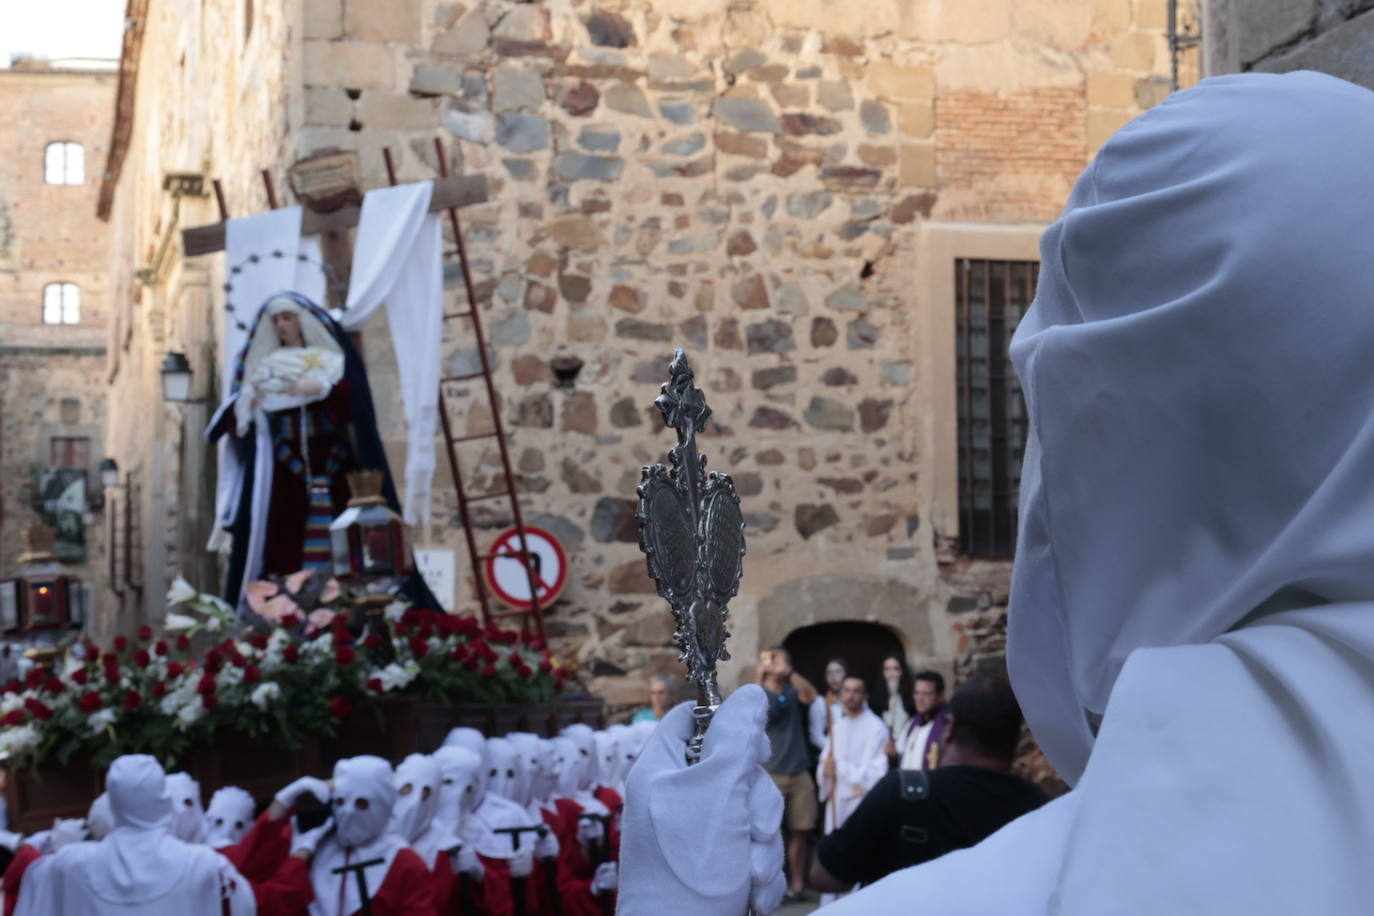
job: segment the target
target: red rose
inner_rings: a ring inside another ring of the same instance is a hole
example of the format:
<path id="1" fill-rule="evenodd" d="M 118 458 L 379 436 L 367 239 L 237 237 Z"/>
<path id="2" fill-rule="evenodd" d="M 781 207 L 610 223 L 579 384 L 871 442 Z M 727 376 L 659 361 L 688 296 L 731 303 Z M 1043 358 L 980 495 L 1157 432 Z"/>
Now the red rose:
<path id="1" fill-rule="evenodd" d="M 517 668 L 517 672 L 520 677 L 527 679 L 533 676 L 533 670 L 526 665 L 522 664 Z"/>
<path id="2" fill-rule="evenodd" d="M 142 702 L 142 698 L 138 691 L 134 690 L 130 690 L 126 692 L 123 702 L 124 708 L 128 710 L 133 710 L 139 707 Z"/>
<path id="3" fill-rule="evenodd" d="M 3 694 L 16 693 L 22 692 L 23 687 L 18 680 L 12 680 L 3 687 Z"/>
<path id="4" fill-rule="evenodd" d="M 88 672 L 83 668 L 74 670 L 69 676 L 74 683 L 85 685 L 88 679 Z"/>
<path id="5" fill-rule="evenodd" d="M 145 668 L 151 663 L 151 657 L 149 653 L 146 649 L 139 649 L 134 653 L 133 660 L 135 665 L 140 669 Z"/>
<path id="6" fill-rule="evenodd" d="M 167 668 L 168 676 L 174 678 L 181 676 L 185 669 L 181 663 L 173 661 L 168 663 Z"/>
<path id="7" fill-rule="evenodd" d="M 369 633 L 364 639 L 362 644 L 366 649 L 373 650 L 379 648 L 382 643 L 380 637 L 373 633 Z"/>
<path id="8" fill-rule="evenodd" d="M 356 653 L 350 646 L 344 645 L 340 645 L 335 648 L 335 657 L 336 665 L 342 667 L 353 663 L 356 659 Z"/>
<path id="9" fill-rule="evenodd" d="M 489 679 L 497 677 L 497 669 L 493 663 L 488 662 L 482 669 L 482 676 Z"/>
<path id="10" fill-rule="evenodd" d="M 89 691 L 83 694 L 80 703 L 80 708 L 81 712 L 88 714 L 92 713 L 98 710 L 102 704 L 100 694 L 96 691 Z"/>
<path id="11" fill-rule="evenodd" d="M 64 688 L 63 682 L 56 676 L 49 676 L 43 686 L 44 691 L 53 694 L 60 694 Z"/>
<path id="12" fill-rule="evenodd" d="M 152 639 L 153 633 L 152 628 L 147 625 L 141 625 L 138 630 L 138 638 L 143 641 L 148 641 Z"/>
<path id="13" fill-rule="evenodd" d="M 116 667 L 106 667 L 104 671 L 104 675 L 107 683 L 112 684 L 117 683 L 120 678 L 120 670 Z"/>
<path id="14" fill-rule="evenodd" d="M 332 635 L 332 641 L 333 645 L 338 646 L 346 645 L 352 642 L 353 638 L 351 634 L 345 629 L 339 628 L 334 628 Z"/>
<path id="15" fill-rule="evenodd" d="M 3 718 L 0 718 L 0 725 L 9 726 L 18 726 L 24 723 L 26 718 L 25 714 L 22 710 L 16 709 L 5 714 Z"/>
<path id="16" fill-rule="evenodd" d="M 383 685 L 381 679 L 373 677 L 367 680 L 366 684 L 366 688 L 376 693 L 383 693 Z"/>
<path id="17" fill-rule="evenodd" d="M 553 670 L 553 674 L 555 678 L 561 680 L 566 677 L 566 671 L 560 667 Z"/>
<path id="18" fill-rule="evenodd" d="M 451 660 L 458 662 L 463 662 L 467 657 L 464 646 L 461 645 L 457 646 L 451 651 L 450 656 Z"/>
<path id="19" fill-rule="evenodd" d="M 413 655 L 418 659 L 424 658 L 427 654 L 429 650 L 428 642 L 423 638 L 417 635 L 409 640 L 409 646 Z"/>
<path id="20" fill-rule="evenodd" d="M 283 651 L 283 660 L 290 664 L 294 664 L 298 662 L 299 658 L 299 650 L 297 646 L 293 644 L 285 647 Z"/>
<path id="21" fill-rule="evenodd" d="M 166 692 L 166 684 L 162 681 L 158 681 L 153 685 L 152 692 L 154 698 L 162 698 Z"/>
<path id="22" fill-rule="evenodd" d="M 214 675 L 206 673 L 201 679 L 197 686 L 197 692 L 203 694 L 210 694 L 215 692 L 216 688 L 216 683 Z"/>
<path id="23" fill-rule="evenodd" d="M 408 637 L 411 631 L 411 627 L 403 621 L 396 623 L 394 630 L 395 634 L 399 637 Z"/>
<path id="24" fill-rule="evenodd" d="M 419 627 L 418 632 L 419 637 L 428 640 L 433 634 L 433 627 L 428 624 L 424 624 Z"/>
<path id="25" fill-rule="evenodd" d="M 53 714 L 51 709 L 41 702 L 31 698 L 25 701 L 25 706 L 28 710 L 36 719 L 45 721 L 51 719 Z"/>
<path id="26" fill-rule="evenodd" d="M 549 673 L 552 669 L 552 663 L 547 657 L 539 663 L 539 670 L 544 673 Z"/>
<path id="27" fill-rule="evenodd" d="M 261 673 L 257 666 L 251 665 L 245 665 L 243 672 L 243 677 L 244 683 L 249 684 L 256 683 L 261 680 Z"/>
<path id="28" fill-rule="evenodd" d="M 332 699 L 329 705 L 329 709 L 332 716 L 341 719 L 346 718 L 351 712 L 353 708 L 352 702 L 344 697 L 340 696 Z"/>
<path id="29" fill-rule="evenodd" d="M 297 615 L 293 613 L 288 613 L 281 618 L 281 626 L 287 629 L 291 629 L 295 627 L 301 622 L 301 618 Z"/>
<path id="30" fill-rule="evenodd" d="M 27 673 L 25 680 L 25 685 L 28 690 L 36 689 L 42 683 L 43 673 L 40 669 L 34 668 Z"/>
<path id="31" fill-rule="evenodd" d="M 159 640 L 154 646 L 154 653 L 163 658 L 169 654 L 169 649 L 168 644 L 164 641 Z"/>
<path id="32" fill-rule="evenodd" d="M 97 648 L 93 648 L 86 654 L 85 663 L 88 665 L 98 665 L 102 660 L 102 653 Z"/>
<path id="33" fill-rule="evenodd" d="M 268 645 L 268 636 L 265 634 L 255 634 L 250 639 L 250 644 L 260 651 L 266 649 Z"/>
<path id="34" fill-rule="evenodd" d="M 217 695 L 210 693 L 205 693 L 201 695 L 203 707 L 208 710 L 214 709 L 218 703 Z"/>
<path id="35" fill-rule="evenodd" d="M 124 636 L 121 635 L 116 637 L 114 641 L 114 647 L 117 653 L 123 653 L 128 648 L 128 639 Z"/>
<path id="36" fill-rule="evenodd" d="M 183 634 L 178 636 L 175 641 L 175 647 L 177 651 L 184 652 L 189 651 L 191 643 L 188 637 Z"/>
<path id="37" fill-rule="evenodd" d="M 230 652 L 230 661 L 235 667 L 242 668 L 246 666 L 247 662 L 246 658 L 239 652 L 236 649 Z"/>
<path id="38" fill-rule="evenodd" d="M 546 643 L 542 639 L 535 637 L 529 641 L 530 648 L 536 651 L 543 651 L 546 647 Z"/>

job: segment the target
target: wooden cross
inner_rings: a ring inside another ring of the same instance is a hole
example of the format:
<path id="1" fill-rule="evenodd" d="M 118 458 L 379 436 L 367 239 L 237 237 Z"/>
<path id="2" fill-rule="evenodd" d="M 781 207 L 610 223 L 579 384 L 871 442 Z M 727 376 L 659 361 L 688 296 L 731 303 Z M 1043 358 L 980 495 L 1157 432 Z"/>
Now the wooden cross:
<path id="1" fill-rule="evenodd" d="M 321 240 L 321 256 L 334 282 L 327 284 L 327 308 L 343 308 L 351 265 L 351 248 L 348 241 L 348 231 L 358 225 L 362 206 L 350 204 L 324 213 L 306 207 L 302 215 L 301 236 L 319 235 Z M 488 198 L 485 176 L 451 176 L 435 181 L 429 211 L 436 212 L 485 202 Z M 182 233 L 183 254 L 188 257 L 224 251 L 226 242 L 226 225 L 229 217 L 220 184 L 217 179 L 213 184 L 220 211 L 221 222 L 185 229 Z M 278 200 L 270 173 L 264 169 L 262 174 L 270 209 L 278 209 Z"/>

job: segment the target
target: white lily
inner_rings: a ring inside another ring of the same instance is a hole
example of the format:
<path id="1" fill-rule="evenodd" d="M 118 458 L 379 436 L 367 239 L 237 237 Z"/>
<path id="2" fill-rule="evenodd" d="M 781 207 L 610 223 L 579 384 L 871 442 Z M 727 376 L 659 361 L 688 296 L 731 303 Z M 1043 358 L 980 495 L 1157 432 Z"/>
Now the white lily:
<path id="1" fill-rule="evenodd" d="M 250 700 L 260 709 L 266 709 L 268 703 L 279 696 L 281 691 L 279 686 L 276 682 L 266 681 L 259 684 L 251 693 Z"/>
<path id="2" fill-rule="evenodd" d="M 193 627 L 197 626 L 198 622 L 195 618 L 173 612 L 168 612 L 164 619 L 164 629 L 169 632 L 177 632 L 191 629 Z"/>
<path id="3" fill-rule="evenodd" d="M 166 602 L 170 607 L 195 599 L 199 593 L 194 587 L 190 585 L 184 577 L 178 574 L 166 596 Z"/>

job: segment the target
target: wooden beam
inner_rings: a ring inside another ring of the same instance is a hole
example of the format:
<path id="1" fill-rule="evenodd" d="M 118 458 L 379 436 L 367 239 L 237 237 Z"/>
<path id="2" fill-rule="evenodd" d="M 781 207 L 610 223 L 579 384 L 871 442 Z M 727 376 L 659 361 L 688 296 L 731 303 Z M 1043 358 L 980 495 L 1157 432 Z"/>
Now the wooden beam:
<path id="1" fill-rule="evenodd" d="M 456 176 L 435 181 L 429 211 L 433 212 L 485 202 L 488 198 L 485 176 L 480 175 L 470 176 Z M 306 209 L 302 216 L 301 237 L 346 229 L 357 225 L 360 215 L 360 207 L 354 206 L 322 214 Z M 221 251 L 225 249 L 226 222 L 188 228 L 182 231 L 183 256 L 189 257 Z"/>

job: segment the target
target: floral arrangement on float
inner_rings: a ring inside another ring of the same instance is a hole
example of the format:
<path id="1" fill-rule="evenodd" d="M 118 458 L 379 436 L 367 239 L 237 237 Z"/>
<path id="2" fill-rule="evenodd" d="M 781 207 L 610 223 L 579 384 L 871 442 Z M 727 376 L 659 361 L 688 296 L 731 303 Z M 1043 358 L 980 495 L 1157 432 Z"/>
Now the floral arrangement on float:
<path id="1" fill-rule="evenodd" d="M 330 735 L 358 706 L 373 706 L 380 717 L 382 699 L 401 695 L 432 702 L 549 703 L 564 691 L 565 676 L 540 639 L 473 619 L 394 603 L 365 626 L 339 583 L 320 571 L 303 571 L 276 581 L 253 582 L 246 587 L 246 601 L 262 622 L 248 626 L 223 599 L 199 592 L 179 576 L 168 594 L 164 640 L 144 625 L 133 639 L 120 635 L 108 651 L 82 643 L 53 672 L 36 668 L 0 689 L 0 749 L 11 767 L 34 767 L 86 757 L 98 768 L 124 753 L 149 753 L 170 764 L 194 744 L 212 744 L 217 731 L 234 732 L 294 750 L 309 736 Z M 192 651 L 198 635 L 217 640 L 200 654 Z"/>

